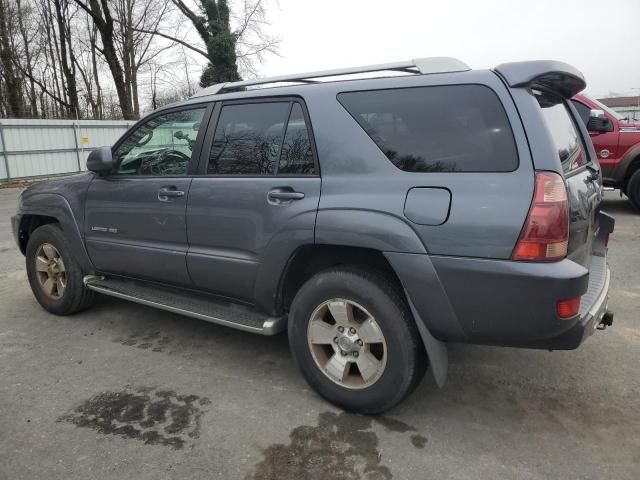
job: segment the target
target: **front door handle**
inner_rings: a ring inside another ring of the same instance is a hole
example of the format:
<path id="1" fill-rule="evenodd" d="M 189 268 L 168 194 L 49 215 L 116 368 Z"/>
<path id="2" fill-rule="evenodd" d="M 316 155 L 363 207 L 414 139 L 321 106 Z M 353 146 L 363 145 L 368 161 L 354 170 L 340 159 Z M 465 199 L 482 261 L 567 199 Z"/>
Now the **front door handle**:
<path id="1" fill-rule="evenodd" d="M 158 192 L 158 200 L 163 201 L 167 201 L 171 198 L 182 197 L 185 195 L 185 192 L 177 189 L 176 187 L 162 187 Z"/>
<path id="2" fill-rule="evenodd" d="M 297 192 L 289 187 L 284 188 L 279 188 L 268 191 L 268 198 L 269 202 L 273 204 L 277 204 L 288 203 L 294 200 L 300 200 L 304 198 L 305 194 L 301 192 Z"/>

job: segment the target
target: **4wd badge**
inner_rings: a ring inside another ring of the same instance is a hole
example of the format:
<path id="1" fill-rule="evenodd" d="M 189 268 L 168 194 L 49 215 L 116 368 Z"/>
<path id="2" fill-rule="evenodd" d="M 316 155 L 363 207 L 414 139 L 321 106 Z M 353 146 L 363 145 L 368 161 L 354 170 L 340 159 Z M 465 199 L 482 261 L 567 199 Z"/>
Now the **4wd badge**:
<path id="1" fill-rule="evenodd" d="M 610 154 L 610 151 L 606 149 L 604 149 L 599 152 L 599 156 L 602 158 L 608 158 Z"/>

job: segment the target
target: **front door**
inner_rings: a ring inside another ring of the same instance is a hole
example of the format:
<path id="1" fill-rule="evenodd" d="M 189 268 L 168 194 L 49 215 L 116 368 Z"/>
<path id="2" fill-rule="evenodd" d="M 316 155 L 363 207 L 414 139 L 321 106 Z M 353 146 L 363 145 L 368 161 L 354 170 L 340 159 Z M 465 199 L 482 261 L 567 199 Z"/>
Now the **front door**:
<path id="1" fill-rule="evenodd" d="M 602 168 L 603 178 L 608 179 L 612 177 L 615 168 L 619 162 L 621 153 L 619 147 L 619 131 L 617 122 L 612 120 L 608 112 L 604 112 L 607 119 L 609 127 L 608 131 L 602 132 L 589 131 L 589 135 L 593 144 L 599 163 Z M 592 108 L 575 99 L 571 101 L 576 108 L 582 120 L 587 128 L 591 109 Z"/>
<path id="2" fill-rule="evenodd" d="M 190 159 L 198 157 L 203 134 L 200 128 L 207 117 L 207 107 L 201 106 L 173 110 L 155 115 L 133 129 L 113 150 L 114 168 L 109 175 L 93 178 L 87 193 L 85 216 L 85 239 L 88 252 L 96 268 L 102 272 L 142 278 L 170 284 L 189 285 L 190 281 L 186 265 L 187 243 L 185 213 L 189 189 L 192 179 L 189 175 Z"/>
<path id="3" fill-rule="evenodd" d="M 218 119 L 207 134 L 205 145 L 211 145 L 209 153 L 205 148 L 199 171 L 191 186 L 187 214 L 189 249 L 187 257 L 188 269 L 195 286 L 214 293 L 253 302 L 258 297 L 269 297 L 268 291 L 275 290 L 287 259 L 298 246 L 313 243 L 315 221 L 320 192 L 320 180 L 312 138 L 303 104 L 298 98 L 261 101 L 228 102 L 218 106 L 214 114 Z"/>

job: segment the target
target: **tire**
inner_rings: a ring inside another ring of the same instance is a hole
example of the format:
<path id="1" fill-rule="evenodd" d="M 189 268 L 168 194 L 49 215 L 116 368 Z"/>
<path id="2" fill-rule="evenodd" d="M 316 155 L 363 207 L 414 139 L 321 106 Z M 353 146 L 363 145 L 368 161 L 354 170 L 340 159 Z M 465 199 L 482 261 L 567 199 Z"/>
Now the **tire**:
<path id="1" fill-rule="evenodd" d="M 325 399 L 349 411 L 367 414 L 381 413 L 395 406 L 411 393 L 423 378 L 427 363 L 426 354 L 418 331 L 401 290 L 384 273 L 353 267 L 343 267 L 320 272 L 307 281 L 297 293 L 290 308 L 288 332 L 290 345 L 296 362 L 307 382 Z M 352 319 L 344 322 L 344 311 L 351 312 Z M 354 325 L 354 336 L 346 329 L 346 325 Z M 378 329 L 372 327 L 368 317 L 372 317 Z M 345 327 L 343 332 L 338 331 L 341 325 Z M 345 361 L 349 366 L 342 368 Z M 349 341 L 342 341 L 345 335 Z"/>
<path id="2" fill-rule="evenodd" d="M 626 189 L 625 193 L 634 207 L 638 210 L 640 210 L 640 169 L 638 169 L 632 175 L 627 183 Z"/>
<path id="3" fill-rule="evenodd" d="M 58 224 L 48 224 L 35 229 L 28 240 L 26 251 L 26 268 L 30 285 L 34 296 L 43 308 L 49 312 L 58 315 L 69 315 L 83 310 L 89 307 L 94 298 L 94 293 L 86 288 L 83 282 L 84 274 L 69 249 L 63 233 Z M 45 267 L 48 271 L 42 271 Z"/>

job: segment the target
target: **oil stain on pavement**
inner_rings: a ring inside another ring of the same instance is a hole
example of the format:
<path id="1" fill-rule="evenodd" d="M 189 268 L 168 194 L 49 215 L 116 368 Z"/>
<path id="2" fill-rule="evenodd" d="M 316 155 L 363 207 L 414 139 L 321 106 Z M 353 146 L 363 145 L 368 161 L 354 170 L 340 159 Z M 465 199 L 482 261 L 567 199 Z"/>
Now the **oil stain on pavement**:
<path id="1" fill-rule="evenodd" d="M 347 413 L 324 412 L 320 414 L 317 426 L 298 426 L 290 434 L 290 445 L 278 444 L 272 445 L 263 450 L 264 459 L 257 465 L 254 472 L 246 477 L 246 480 L 297 480 L 301 479 L 344 480 L 388 480 L 394 477 L 389 468 L 383 464 L 378 446 L 378 438 L 372 427 L 374 422 L 383 426 L 386 430 L 403 433 L 416 431 L 414 428 L 400 421 L 383 417 L 369 417 Z M 427 441 L 425 437 L 416 433 L 411 438 L 411 443 L 417 448 L 424 448 Z"/>
<path id="2" fill-rule="evenodd" d="M 203 413 L 202 407 L 211 403 L 208 399 L 194 395 L 180 395 L 168 390 L 155 390 L 151 388 L 139 388 L 134 390 L 126 389 L 116 392 L 102 392 L 80 404 L 69 413 L 59 418 L 58 421 L 66 421 L 81 427 L 91 428 L 103 434 L 111 434 L 143 441 L 146 444 L 155 444 L 168 446 L 179 449 L 199 437 L 200 419 Z"/>
<path id="3" fill-rule="evenodd" d="M 137 333 L 132 334 L 125 338 L 118 338 L 114 340 L 117 343 L 128 346 L 133 346 L 142 349 L 150 350 L 154 352 L 161 352 L 165 350 L 169 342 L 169 338 L 166 336 L 161 336 L 159 331 L 153 331 L 145 334 Z"/>

